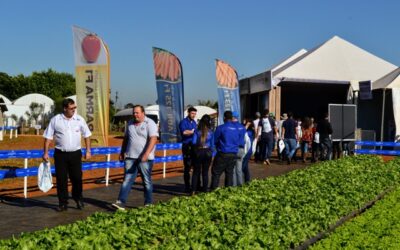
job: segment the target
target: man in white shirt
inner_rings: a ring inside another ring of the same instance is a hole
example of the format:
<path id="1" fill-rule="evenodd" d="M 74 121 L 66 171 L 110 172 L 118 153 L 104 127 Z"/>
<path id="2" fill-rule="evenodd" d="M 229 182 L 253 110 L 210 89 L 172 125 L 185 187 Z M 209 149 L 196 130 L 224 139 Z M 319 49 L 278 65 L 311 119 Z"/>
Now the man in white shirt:
<path id="1" fill-rule="evenodd" d="M 82 194 L 82 164 L 81 137 L 84 136 L 86 147 L 85 159 L 91 159 L 90 142 L 91 133 L 84 119 L 76 113 L 76 105 L 74 100 L 68 98 L 63 101 L 63 113 L 55 116 L 50 120 L 50 122 L 43 135 L 44 139 L 44 149 L 43 160 L 47 162 L 49 161 L 49 144 L 55 139 L 54 161 L 55 163 L 57 187 L 57 194 L 59 201 L 59 206 L 57 210 L 58 212 L 66 211 L 68 207 L 68 175 L 72 184 L 72 197 L 76 203 L 78 209 L 83 209 L 84 206 Z"/>
<path id="2" fill-rule="evenodd" d="M 153 186 L 151 178 L 154 156 L 155 147 L 158 135 L 158 128 L 154 121 L 147 117 L 145 115 L 144 107 L 140 105 L 135 105 L 133 109 L 133 121 L 130 121 L 126 130 L 121 149 L 119 160 L 124 162 L 125 173 L 123 182 L 116 202 L 111 205 L 120 210 L 125 210 L 125 206 L 127 198 L 137 176 L 138 172 L 140 172 L 144 189 L 144 202 L 145 206 L 152 204 L 153 200 L 152 198 Z"/>
<path id="3" fill-rule="evenodd" d="M 252 145 L 254 154 L 254 158 L 256 162 L 258 161 L 262 161 L 260 151 L 260 145 L 261 145 L 258 140 L 254 140 Z M 256 112 L 255 115 L 255 120 L 253 120 L 254 127 L 255 131 L 255 138 L 258 138 L 261 134 L 261 130 L 258 130 L 258 128 L 260 120 L 261 115 L 260 112 Z"/>

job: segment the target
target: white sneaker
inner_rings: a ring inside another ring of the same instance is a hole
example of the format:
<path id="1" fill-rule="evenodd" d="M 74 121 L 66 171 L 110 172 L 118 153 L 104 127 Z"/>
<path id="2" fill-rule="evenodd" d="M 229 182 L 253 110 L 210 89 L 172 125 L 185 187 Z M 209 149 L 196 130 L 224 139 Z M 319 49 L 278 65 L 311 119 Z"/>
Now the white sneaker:
<path id="1" fill-rule="evenodd" d="M 116 201 L 115 203 L 112 203 L 112 207 L 116 208 L 117 210 L 124 211 L 126 210 L 125 205 L 125 204 L 120 201 Z"/>

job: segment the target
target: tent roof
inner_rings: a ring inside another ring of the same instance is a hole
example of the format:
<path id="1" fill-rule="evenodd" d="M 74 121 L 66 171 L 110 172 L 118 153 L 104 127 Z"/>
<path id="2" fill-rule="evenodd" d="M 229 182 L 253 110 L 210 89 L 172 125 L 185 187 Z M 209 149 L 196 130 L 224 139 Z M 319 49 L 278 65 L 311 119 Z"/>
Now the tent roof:
<path id="1" fill-rule="evenodd" d="M 302 56 L 307 53 L 307 50 L 303 49 L 300 50 L 293 54 L 289 57 L 285 59 L 281 62 L 273 66 L 270 70 L 274 73 L 278 71 L 279 73 L 279 69 L 287 65 L 291 62 L 296 60 L 297 59 L 301 56 Z"/>
<path id="2" fill-rule="evenodd" d="M 396 88 L 400 88 L 400 67 L 394 70 L 381 78 L 377 80 L 372 83 L 372 89 L 384 89 L 389 88 L 387 89 Z"/>
<path id="3" fill-rule="evenodd" d="M 348 83 L 353 80 L 361 81 L 366 80 L 374 81 L 387 74 L 398 67 L 360 48 L 337 36 L 335 36 L 321 45 L 300 56 L 296 59 L 276 70 L 274 75 L 277 80 L 281 80 L 316 82 Z"/>

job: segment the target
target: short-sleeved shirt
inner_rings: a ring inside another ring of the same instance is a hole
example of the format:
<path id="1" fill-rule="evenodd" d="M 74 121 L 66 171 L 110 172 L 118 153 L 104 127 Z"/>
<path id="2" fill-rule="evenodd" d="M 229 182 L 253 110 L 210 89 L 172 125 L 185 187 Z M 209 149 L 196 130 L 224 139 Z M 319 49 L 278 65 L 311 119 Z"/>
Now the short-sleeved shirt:
<path id="1" fill-rule="evenodd" d="M 190 144 L 192 143 L 193 135 L 185 135 L 182 133 L 186 130 L 190 130 L 194 129 L 195 133 L 197 130 L 197 126 L 196 121 L 192 120 L 187 117 L 186 117 L 179 123 L 179 127 L 183 144 Z"/>
<path id="2" fill-rule="evenodd" d="M 75 114 L 70 118 L 65 117 L 64 114 L 58 114 L 51 119 L 49 124 L 44 132 L 43 137 L 47 139 L 51 140 L 55 139 L 55 148 L 65 152 L 72 152 L 81 149 L 81 137 L 88 138 L 92 134 L 87 125 L 84 119 L 79 115 Z"/>
<path id="3" fill-rule="evenodd" d="M 128 124 L 127 128 L 125 132 L 125 140 L 127 140 L 127 145 L 125 153 L 127 158 L 132 158 L 136 159 L 141 157 L 141 156 L 146 150 L 151 137 L 158 137 L 158 130 L 157 126 L 153 120 L 147 117 L 145 117 L 144 121 L 140 123 L 135 123 L 132 119 Z M 154 156 L 155 146 L 147 158 L 150 160 L 154 160 Z"/>
<path id="4" fill-rule="evenodd" d="M 297 122 L 294 120 L 290 118 L 283 122 L 282 127 L 285 128 L 285 132 L 284 137 L 286 139 L 296 139 L 296 132 Z"/>
<path id="5" fill-rule="evenodd" d="M 275 121 L 271 118 L 270 117 L 267 117 L 260 119 L 258 126 L 262 128 L 261 130 L 261 134 L 263 137 L 268 136 L 267 138 L 272 137 L 274 133 L 272 132 L 274 131 L 273 128 L 276 127 Z"/>

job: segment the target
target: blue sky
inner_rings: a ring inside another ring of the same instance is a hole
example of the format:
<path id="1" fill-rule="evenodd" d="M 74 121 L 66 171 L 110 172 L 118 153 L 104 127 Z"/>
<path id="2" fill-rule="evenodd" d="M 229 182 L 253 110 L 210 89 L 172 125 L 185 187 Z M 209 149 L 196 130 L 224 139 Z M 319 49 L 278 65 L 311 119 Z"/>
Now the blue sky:
<path id="1" fill-rule="evenodd" d="M 337 35 L 366 50 L 396 65 L 400 65 L 400 16 L 397 12 L 400 8 L 400 1 L 317 1 L 248 1 L 226 0 L 180 1 L 176 0 L 160 1 L 52 1 L 48 0 L 34 1 L 0 1 L 0 71 L 13 75 L 22 73 L 26 75 L 51 68 L 61 72 L 68 72 L 74 74 L 74 67 L 71 26 L 76 25 L 97 33 L 109 45 L 111 54 L 111 80 L 112 98 L 115 99 L 115 90 L 119 93 L 119 107 L 130 102 L 145 105 L 156 102 L 156 91 L 151 48 L 155 46 L 169 50 L 179 57 L 183 66 L 186 104 L 196 104 L 198 99 L 217 99 L 214 59 L 219 58 L 235 67 L 241 77 L 249 76 L 259 73 L 284 59 L 301 48 L 310 49 Z"/>

